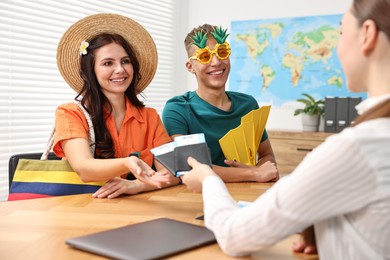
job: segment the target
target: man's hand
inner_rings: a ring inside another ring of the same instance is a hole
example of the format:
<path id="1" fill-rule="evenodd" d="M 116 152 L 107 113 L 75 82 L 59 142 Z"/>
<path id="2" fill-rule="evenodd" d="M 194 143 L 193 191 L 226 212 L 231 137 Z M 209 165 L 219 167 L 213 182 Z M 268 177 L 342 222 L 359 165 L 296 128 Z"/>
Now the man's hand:
<path id="1" fill-rule="evenodd" d="M 263 182 L 276 181 L 279 179 L 279 175 L 278 170 L 275 163 L 269 161 L 265 161 L 263 164 L 254 166 L 250 166 L 234 161 L 229 160 L 225 160 L 224 162 L 231 167 L 240 168 L 251 168 L 252 171 L 256 182 Z"/>

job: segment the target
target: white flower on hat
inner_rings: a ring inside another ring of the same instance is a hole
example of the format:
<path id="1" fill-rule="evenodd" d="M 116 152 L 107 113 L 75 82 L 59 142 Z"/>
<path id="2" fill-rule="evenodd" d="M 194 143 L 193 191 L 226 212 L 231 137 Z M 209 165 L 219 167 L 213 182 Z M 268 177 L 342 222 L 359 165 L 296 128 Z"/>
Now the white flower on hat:
<path id="1" fill-rule="evenodd" d="M 89 45 L 90 44 L 86 41 L 82 41 L 80 47 L 80 55 L 86 55 L 87 53 L 87 48 Z"/>

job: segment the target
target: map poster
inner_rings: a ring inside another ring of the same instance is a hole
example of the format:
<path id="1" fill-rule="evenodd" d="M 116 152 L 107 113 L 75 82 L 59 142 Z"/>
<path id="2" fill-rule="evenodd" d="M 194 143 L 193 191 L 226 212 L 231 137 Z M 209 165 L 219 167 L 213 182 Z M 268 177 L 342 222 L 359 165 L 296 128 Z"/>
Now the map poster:
<path id="1" fill-rule="evenodd" d="M 231 28 L 230 43 L 232 48 L 231 61 L 231 70 L 229 80 L 229 90 L 242 92 L 252 95 L 260 103 L 267 103 L 280 108 L 290 108 L 295 100 L 302 97 L 302 93 L 307 93 L 318 99 L 328 96 L 348 96 L 365 98 L 367 94 L 355 94 L 348 91 L 345 84 L 345 77 L 337 53 L 337 46 L 340 35 L 340 22 L 343 15 L 326 15 L 321 16 L 241 21 L 231 21 Z"/>

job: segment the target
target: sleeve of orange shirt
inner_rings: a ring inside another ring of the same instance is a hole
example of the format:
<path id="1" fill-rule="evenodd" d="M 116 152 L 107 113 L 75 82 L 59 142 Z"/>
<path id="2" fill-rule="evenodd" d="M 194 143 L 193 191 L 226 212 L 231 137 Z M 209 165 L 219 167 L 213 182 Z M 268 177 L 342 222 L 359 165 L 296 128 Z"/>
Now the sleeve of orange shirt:
<path id="1" fill-rule="evenodd" d="M 88 125 L 85 117 L 83 113 L 76 103 L 68 103 L 62 105 L 57 108 L 56 113 L 56 123 L 55 121 L 56 132 L 53 146 L 53 150 L 58 157 L 65 157 L 63 150 L 61 146 L 61 141 L 70 139 L 75 138 L 83 138 L 88 140 Z"/>

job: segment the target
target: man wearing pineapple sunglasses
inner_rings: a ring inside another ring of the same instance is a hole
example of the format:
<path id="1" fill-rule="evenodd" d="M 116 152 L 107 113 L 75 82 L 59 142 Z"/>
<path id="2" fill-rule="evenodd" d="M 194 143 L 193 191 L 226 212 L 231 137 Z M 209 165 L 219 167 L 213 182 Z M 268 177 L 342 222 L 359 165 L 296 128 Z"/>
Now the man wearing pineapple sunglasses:
<path id="1" fill-rule="evenodd" d="M 239 92 L 226 91 L 225 87 L 230 70 L 230 62 L 229 57 L 231 52 L 230 45 L 225 41 L 229 34 L 220 27 L 205 24 L 192 30 L 186 37 L 184 42 L 188 57 L 186 67 L 189 72 L 195 75 L 198 85 L 196 91 L 190 91 L 182 95 L 174 97 L 168 100 L 164 108 L 162 118 L 169 135 L 173 138 L 177 136 L 198 133 L 204 133 L 210 150 L 214 171 L 226 182 L 254 181 L 259 182 L 277 181 L 279 177 L 272 148 L 266 131 L 264 131 L 258 153 L 258 162 L 256 166 L 249 166 L 232 161 L 226 160 L 219 144 L 219 139 L 225 135 L 228 131 L 240 125 L 242 116 L 259 107 L 257 101 L 251 96 Z"/>

